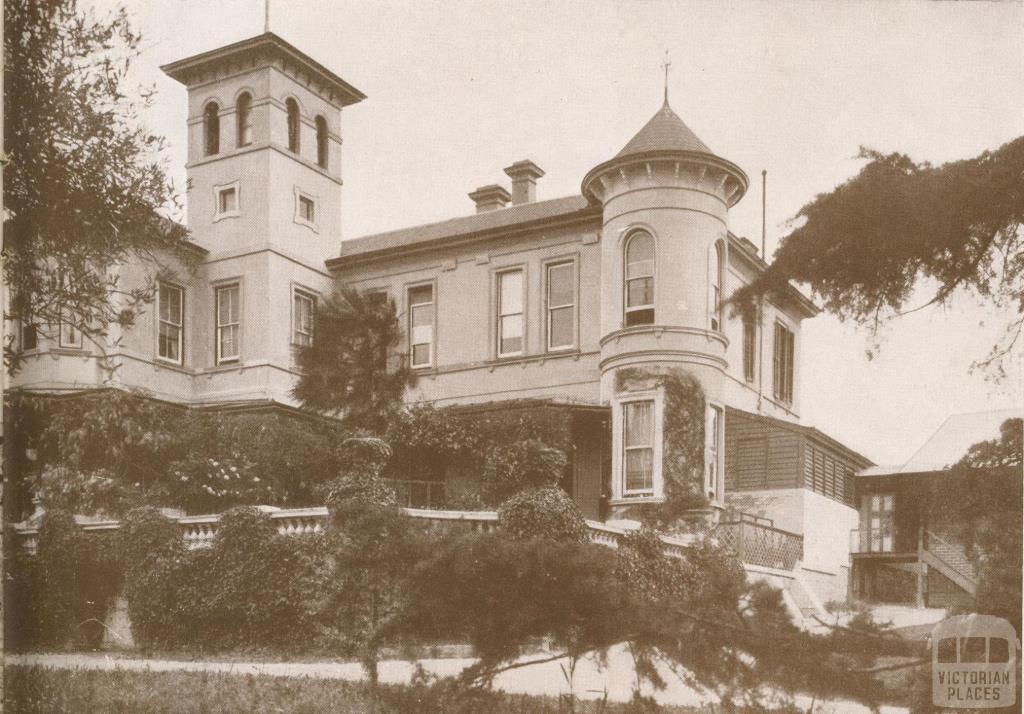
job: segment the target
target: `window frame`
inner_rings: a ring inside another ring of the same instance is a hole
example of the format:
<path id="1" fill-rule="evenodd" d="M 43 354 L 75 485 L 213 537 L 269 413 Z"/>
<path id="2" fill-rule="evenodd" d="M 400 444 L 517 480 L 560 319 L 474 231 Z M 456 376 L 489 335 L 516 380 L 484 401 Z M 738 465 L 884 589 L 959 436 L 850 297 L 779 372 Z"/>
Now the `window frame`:
<path id="1" fill-rule="evenodd" d="M 795 384 L 795 331 L 782 321 L 776 319 L 773 340 L 773 395 L 776 401 L 787 406 L 792 406 L 794 402 Z M 780 347 L 780 330 L 784 341 Z"/>
<path id="2" fill-rule="evenodd" d="M 214 292 L 213 306 L 214 310 L 214 354 L 216 366 L 236 364 L 241 363 L 242 351 L 243 307 L 242 284 L 241 279 L 229 279 L 218 283 L 213 286 Z M 221 295 L 231 289 L 237 290 L 237 312 L 234 322 L 222 324 L 220 320 L 220 305 Z M 222 330 L 228 327 L 236 327 L 236 351 L 234 355 L 226 356 L 221 354 L 222 338 Z"/>
<path id="3" fill-rule="evenodd" d="M 724 332 L 724 322 L 722 318 L 722 303 L 724 291 L 724 272 L 725 252 L 723 240 L 716 240 L 712 246 L 709 256 L 711 263 L 709 270 L 710 283 L 709 287 L 708 326 L 711 331 L 718 332 Z"/>
<path id="4" fill-rule="evenodd" d="M 241 214 L 241 193 L 240 189 L 241 183 L 239 179 L 228 183 L 213 185 L 214 203 L 214 213 L 213 222 L 215 223 L 221 220 L 239 217 Z M 226 211 L 222 211 L 222 194 L 229 191 L 234 191 L 235 197 L 235 206 L 234 210 Z"/>
<path id="5" fill-rule="evenodd" d="M 576 255 L 567 257 L 553 258 L 543 263 L 543 271 L 544 283 L 543 287 L 545 326 L 545 352 L 563 352 L 578 349 L 579 341 L 579 262 Z M 565 305 L 551 305 L 551 270 L 567 266 L 572 269 L 572 303 Z M 552 314 L 554 310 L 569 308 L 572 316 L 572 340 L 568 345 L 552 345 Z"/>
<path id="6" fill-rule="evenodd" d="M 293 219 L 295 223 L 310 228 L 314 233 L 319 233 L 319 203 L 318 196 L 294 186 L 294 214 Z M 305 218 L 302 214 L 302 207 L 303 201 L 311 202 L 313 213 L 313 220 L 311 221 Z"/>
<path id="7" fill-rule="evenodd" d="M 291 292 L 291 321 L 290 344 L 294 347 L 304 347 L 312 345 L 315 332 L 315 324 L 317 305 L 320 298 L 315 291 L 293 284 Z M 296 308 L 299 300 L 307 300 L 310 304 L 310 322 L 308 334 L 300 329 Z M 308 343 L 303 343 L 297 339 L 297 335 L 308 335 Z"/>
<path id="8" fill-rule="evenodd" d="M 656 316 L 657 266 L 657 241 L 651 231 L 645 228 L 637 228 L 629 233 L 624 242 L 622 250 L 623 308 L 622 319 L 624 328 L 631 327 L 637 327 L 656 324 Z M 649 275 L 644 275 L 639 277 L 629 278 L 629 251 L 632 244 L 636 239 L 645 236 L 650 239 L 652 246 L 652 267 Z M 651 283 L 651 302 L 641 305 L 629 306 L 629 285 L 634 280 L 650 279 Z M 641 313 L 649 310 L 651 314 L 650 322 L 629 323 L 629 313 Z"/>
<path id="9" fill-rule="evenodd" d="M 37 351 L 39 348 L 40 333 L 38 324 L 28 319 L 19 320 L 18 339 L 18 349 L 19 353 L 23 353 Z M 26 334 L 31 333 L 33 337 L 34 346 L 26 347 Z"/>
<path id="10" fill-rule="evenodd" d="M 285 101 L 287 136 L 287 145 L 288 151 L 297 155 L 301 155 L 301 138 L 302 116 L 301 107 L 298 102 L 294 97 L 288 97 Z"/>
<path id="11" fill-rule="evenodd" d="M 156 321 L 156 360 L 180 366 L 184 365 L 185 337 L 185 288 L 179 284 L 168 281 L 159 281 L 157 286 L 156 307 L 155 313 Z M 174 323 L 164 319 L 161 314 L 162 300 L 162 291 L 164 287 L 179 291 L 179 323 Z M 161 328 L 165 323 L 177 328 L 178 334 L 178 359 L 174 359 L 160 354 L 161 342 Z"/>
<path id="12" fill-rule="evenodd" d="M 757 323 L 752 317 L 744 316 L 741 320 L 741 334 L 742 362 L 743 374 L 745 382 L 752 383 L 756 380 L 757 356 Z"/>
<path id="13" fill-rule="evenodd" d="M 321 169 L 327 170 L 329 166 L 330 150 L 329 152 L 330 132 L 326 118 L 322 115 L 317 115 L 314 121 L 316 130 L 317 164 Z"/>
<path id="14" fill-rule="evenodd" d="M 436 363 L 437 335 L 437 290 L 436 279 L 406 284 L 404 288 L 404 296 L 406 311 L 407 353 L 410 369 L 432 369 Z M 413 308 L 430 305 L 432 309 L 431 316 L 431 335 L 429 343 L 421 342 L 413 342 Z M 411 291 L 428 286 L 431 290 L 431 303 L 412 303 L 410 297 Z M 414 346 L 429 344 L 429 358 L 426 363 L 416 364 L 414 360 Z"/>
<path id="15" fill-rule="evenodd" d="M 493 352 L 496 359 L 503 359 L 521 357 L 527 354 L 527 275 L 525 265 L 515 265 L 494 269 L 492 283 L 494 291 L 493 310 L 494 319 L 492 324 L 494 329 Z M 505 315 L 502 311 L 501 288 L 503 277 L 518 273 L 520 277 L 520 311 L 516 313 L 509 313 Z M 515 316 L 519 314 L 521 323 L 521 340 L 520 349 L 516 351 L 503 352 L 501 347 L 502 339 L 502 326 L 503 318 Z"/>
<path id="16" fill-rule="evenodd" d="M 84 346 L 83 333 L 74 325 L 61 319 L 58 325 L 58 348 L 67 349 L 83 350 Z M 66 339 L 65 334 L 65 328 L 69 328 L 73 335 L 77 335 L 77 339 Z"/>
<path id="17" fill-rule="evenodd" d="M 612 401 L 613 450 L 612 461 L 613 466 L 612 489 L 612 499 L 634 502 L 662 498 L 664 493 L 662 466 L 663 450 L 663 432 L 664 398 L 663 391 L 659 389 L 628 393 Z M 626 490 L 625 406 L 636 402 L 653 402 L 653 451 L 652 488 L 648 490 Z"/>
<path id="18" fill-rule="evenodd" d="M 242 148 L 247 147 L 253 144 L 252 105 L 253 100 L 252 93 L 247 90 L 240 93 L 236 99 L 236 148 Z"/>
<path id="19" fill-rule="evenodd" d="M 704 473 L 704 481 L 703 485 L 704 495 L 715 503 L 722 503 L 724 496 L 724 451 L 725 411 L 723 405 L 717 402 L 707 401 L 705 414 Z M 713 436 L 709 435 L 710 428 L 713 423 L 715 427 Z"/>
<path id="20" fill-rule="evenodd" d="M 219 102 L 214 99 L 209 99 L 203 106 L 202 124 L 203 130 L 203 153 L 204 157 L 216 156 L 220 153 L 220 114 L 221 108 Z"/>

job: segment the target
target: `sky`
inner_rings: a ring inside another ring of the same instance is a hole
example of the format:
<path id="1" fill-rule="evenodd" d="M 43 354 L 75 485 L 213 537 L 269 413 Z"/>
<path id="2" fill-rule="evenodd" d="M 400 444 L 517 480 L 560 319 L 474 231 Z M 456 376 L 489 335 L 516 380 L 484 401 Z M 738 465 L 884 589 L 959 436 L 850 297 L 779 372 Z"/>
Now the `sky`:
<path id="1" fill-rule="evenodd" d="M 454 1 L 270 0 L 270 28 L 369 96 L 343 113 L 344 239 L 473 212 L 467 193 L 481 185 L 508 181 L 501 168 L 521 159 L 531 158 L 547 172 L 538 185 L 538 199 L 577 194 L 586 171 L 615 154 L 661 105 L 665 51 L 671 62 L 668 86 L 672 107 L 714 152 L 740 165 L 752 179 L 747 196 L 730 212 L 730 230 L 761 243 L 761 170 L 767 170 L 767 243 L 769 256 L 802 205 L 853 176 L 863 163 L 854 157 L 862 145 L 936 163 L 970 157 L 1024 134 L 1024 3 L 738 2 L 700 3 L 641 0 Z M 803 323 L 801 374 L 801 418 L 881 464 L 901 464 L 953 413 L 1012 407 L 1024 404 L 1024 356 L 1019 352 L 1010 359 L 1011 376 L 999 384 L 970 369 L 1000 335 L 1006 315 L 970 296 L 959 296 L 952 304 L 901 318 L 883 333 L 876 356 L 869 360 L 870 334 L 825 314 Z M 145 123 L 170 141 L 168 160 L 178 186 L 184 186 L 186 90 L 159 72 L 159 65 L 263 32 L 265 0 L 125 0 L 125 4 L 143 36 L 144 53 L 136 67 L 136 79 L 159 92 Z M 92 0 L 103 11 L 121 2 Z"/>

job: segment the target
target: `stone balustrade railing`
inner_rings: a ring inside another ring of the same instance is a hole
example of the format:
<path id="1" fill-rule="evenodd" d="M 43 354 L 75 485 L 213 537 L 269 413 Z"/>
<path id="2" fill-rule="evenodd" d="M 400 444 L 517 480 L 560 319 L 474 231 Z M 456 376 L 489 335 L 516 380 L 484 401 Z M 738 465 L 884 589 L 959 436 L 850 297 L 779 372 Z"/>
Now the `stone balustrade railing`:
<path id="1" fill-rule="evenodd" d="M 266 512 L 281 535 L 302 535 L 322 532 L 326 525 L 328 514 L 326 507 L 283 509 L 263 506 L 259 509 Z M 475 532 L 489 532 L 497 528 L 498 517 L 496 511 L 456 511 L 404 508 L 407 515 L 441 526 L 456 523 L 465 523 Z M 219 528 L 220 514 L 184 516 L 174 518 L 182 530 L 182 537 L 189 548 L 210 547 Z M 610 547 L 617 548 L 622 537 L 628 533 L 627 529 L 595 521 L 586 521 L 592 542 Z M 16 525 L 15 530 L 27 552 L 35 553 L 38 543 L 38 517 L 31 521 Z M 693 544 L 699 536 L 685 537 L 662 535 L 661 539 L 669 556 L 682 557 L 685 549 Z M 76 520 L 85 531 L 106 531 L 120 529 L 120 522 L 115 520 L 100 520 L 77 516 Z"/>

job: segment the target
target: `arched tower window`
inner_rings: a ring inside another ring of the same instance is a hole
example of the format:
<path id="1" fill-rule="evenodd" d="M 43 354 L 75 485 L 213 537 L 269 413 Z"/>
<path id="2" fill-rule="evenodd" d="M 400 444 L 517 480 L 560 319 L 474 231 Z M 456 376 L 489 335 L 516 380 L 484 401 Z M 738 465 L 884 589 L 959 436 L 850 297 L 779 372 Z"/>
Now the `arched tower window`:
<path id="1" fill-rule="evenodd" d="M 252 120 L 251 113 L 252 97 L 247 91 L 239 96 L 236 105 L 237 127 L 237 146 L 249 146 L 252 142 Z"/>
<path id="2" fill-rule="evenodd" d="M 654 286 L 655 264 L 655 245 L 653 237 L 648 232 L 638 231 L 629 237 L 625 246 L 625 311 L 624 320 L 625 326 L 654 324 Z"/>
<path id="3" fill-rule="evenodd" d="M 295 99 L 290 98 L 286 101 L 287 115 L 288 143 L 288 149 L 294 153 L 298 153 L 300 149 L 300 131 L 301 123 L 298 103 Z"/>
<path id="4" fill-rule="evenodd" d="M 219 119 L 219 105 L 215 102 L 209 102 L 204 109 L 204 134 L 205 156 L 213 155 L 219 153 L 219 138 L 220 134 Z"/>
<path id="5" fill-rule="evenodd" d="M 317 153 L 317 162 L 320 167 L 324 168 L 328 168 L 329 156 L 329 142 L 328 129 L 326 119 L 322 116 L 317 116 L 315 121 L 316 125 Z"/>
<path id="6" fill-rule="evenodd" d="M 710 274 L 711 290 L 709 310 L 709 323 L 711 331 L 722 331 L 722 292 L 723 276 L 722 271 L 723 259 L 723 246 L 721 241 L 717 241 L 714 245 L 710 258 Z"/>

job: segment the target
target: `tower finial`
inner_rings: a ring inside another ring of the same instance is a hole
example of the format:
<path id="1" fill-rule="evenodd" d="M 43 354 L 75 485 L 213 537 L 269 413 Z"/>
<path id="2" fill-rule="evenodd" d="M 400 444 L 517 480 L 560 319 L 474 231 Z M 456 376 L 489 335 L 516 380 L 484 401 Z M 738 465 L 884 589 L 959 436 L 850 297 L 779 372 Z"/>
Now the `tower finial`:
<path id="1" fill-rule="evenodd" d="M 671 66 L 671 62 L 669 56 L 669 51 L 666 49 L 664 57 L 661 64 L 664 71 L 664 103 L 668 105 L 668 81 L 669 69 Z"/>
<path id="2" fill-rule="evenodd" d="M 265 34 L 270 32 L 270 0 L 264 0 L 264 13 L 265 17 L 264 30 Z"/>

